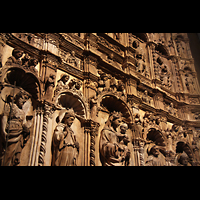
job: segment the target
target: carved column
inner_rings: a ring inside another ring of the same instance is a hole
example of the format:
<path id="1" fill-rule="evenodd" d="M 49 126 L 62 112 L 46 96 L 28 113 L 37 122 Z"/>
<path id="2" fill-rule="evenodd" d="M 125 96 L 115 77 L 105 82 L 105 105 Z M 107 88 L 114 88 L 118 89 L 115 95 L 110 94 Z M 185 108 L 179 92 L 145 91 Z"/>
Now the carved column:
<path id="1" fill-rule="evenodd" d="M 38 166 L 43 166 L 44 162 L 44 158 L 46 151 L 47 136 L 48 124 L 49 118 L 52 118 L 52 115 L 54 111 L 53 106 L 54 105 L 46 101 L 44 101 L 44 111 L 43 122 L 42 129 L 41 140 L 39 153 L 38 162 Z"/>
<path id="2" fill-rule="evenodd" d="M 38 106 L 35 113 L 35 118 L 33 134 L 34 134 L 33 136 L 33 140 L 31 148 L 30 156 L 28 166 L 35 166 L 37 162 L 38 154 L 37 155 L 38 150 L 39 136 L 40 133 L 42 128 L 43 114 L 43 110 L 41 106 Z"/>
<path id="3" fill-rule="evenodd" d="M 145 166 L 144 159 L 144 143 L 141 139 L 141 141 L 139 141 L 139 156 L 140 162 L 140 166 Z"/>
<path id="4" fill-rule="evenodd" d="M 99 123 L 91 120 L 86 120 L 85 125 L 85 133 L 87 137 L 86 136 L 87 144 L 90 142 L 90 144 L 91 145 L 87 145 L 85 146 L 89 147 L 89 153 L 90 151 L 89 157 L 90 161 L 89 159 L 89 165 L 91 166 L 95 166 L 95 138 L 98 134 L 98 130 L 100 125 Z M 90 141 L 89 140 L 88 142 L 89 138 L 89 135 L 87 134 L 90 134 Z M 85 151 L 88 152 L 88 149 Z"/>

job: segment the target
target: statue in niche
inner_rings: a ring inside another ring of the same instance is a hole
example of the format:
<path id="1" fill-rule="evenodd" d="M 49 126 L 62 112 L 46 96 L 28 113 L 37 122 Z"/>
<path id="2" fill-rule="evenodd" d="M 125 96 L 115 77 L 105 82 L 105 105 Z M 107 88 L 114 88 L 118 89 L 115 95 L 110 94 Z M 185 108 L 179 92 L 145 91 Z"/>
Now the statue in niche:
<path id="1" fill-rule="evenodd" d="M 169 113 L 170 114 L 176 116 L 177 115 L 176 108 L 175 110 L 173 102 L 171 102 L 168 107 L 167 109 Z"/>
<path id="2" fill-rule="evenodd" d="M 98 82 L 98 86 L 97 95 L 101 93 L 103 91 L 109 91 L 110 89 L 110 80 L 108 79 L 112 78 L 104 72 L 101 71 L 103 70 L 98 70 L 98 74 L 100 75 Z"/>
<path id="3" fill-rule="evenodd" d="M 45 88 L 45 93 L 46 91 L 45 96 L 45 97 L 47 100 L 51 100 L 53 92 L 53 90 L 55 86 L 55 82 L 56 76 L 54 74 L 50 74 L 46 81 Z"/>
<path id="4" fill-rule="evenodd" d="M 72 51 L 70 56 L 68 57 L 66 62 L 71 64 L 76 67 L 78 67 L 78 60 L 75 56 L 75 52 L 73 51 Z"/>
<path id="5" fill-rule="evenodd" d="M 22 65 L 22 62 L 20 58 L 22 57 L 24 52 L 22 50 L 15 48 L 12 52 L 12 56 L 8 58 L 8 59 L 6 63 L 6 65 L 12 65 L 12 63 L 16 63 L 17 64 Z"/>
<path id="6" fill-rule="evenodd" d="M 186 74 L 185 77 L 185 84 L 187 88 L 187 89 L 190 93 L 194 93 L 195 91 L 195 85 L 193 76 L 190 74 Z"/>
<path id="7" fill-rule="evenodd" d="M 142 122 L 140 118 L 140 114 L 138 113 L 137 112 L 134 116 L 134 121 L 135 123 L 133 125 L 133 129 L 136 139 L 143 138 L 143 131 L 144 133 Z"/>
<path id="8" fill-rule="evenodd" d="M 3 116 L 1 116 L 1 141 L 3 141 L 3 152 L 1 152 L 2 156 L 2 165 L 7 166 L 15 166 L 19 165 L 20 161 L 21 153 L 26 143 L 29 138 L 30 132 L 30 128 L 32 125 L 32 120 L 33 116 L 26 116 L 24 111 L 23 109 L 23 105 L 27 102 L 30 97 L 30 94 L 23 90 L 20 90 L 17 94 L 13 96 L 11 95 L 8 96 L 5 104 Z M 6 146 L 6 138 L 7 140 L 7 149 Z M 13 106 L 12 104 L 13 101 Z"/>
<path id="9" fill-rule="evenodd" d="M 52 165 L 55 166 L 76 166 L 76 163 L 79 152 L 79 144 L 76 139 L 76 137 L 72 129 L 70 128 L 73 123 L 75 119 L 75 114 L 73 109 L 69 109 L 65 109 L 61 110 L 58 119 L 58 124 L 55 129 L 54 131 L 52 143 L 53 156 L 52 161 Z"/>
<path id="10" fill-rule="evenodd" d="M 102 131 L 101 130 L 100 143 L 100 159 L 102 163 L 103 166 L 124 166 L 128 165 L 130 156 L 130 151 L 125 147 L 129 141 L 125 133 L 127 128 L 124 124 L 121 128 L 121 133 L 117 133 L 117 129 L 120 125 L 122 121 L 122 113 L 114 111 L 110 114 L 110 115 Z"/>
<path id="11" fill-rule="evenodd" d="M 145 90 L 142 96 L 142 101 L 143 101 L 148 104 L 152 103 L 151 102 L 151 100 L 148 94 L 148 92 L 149 91 Z"/>

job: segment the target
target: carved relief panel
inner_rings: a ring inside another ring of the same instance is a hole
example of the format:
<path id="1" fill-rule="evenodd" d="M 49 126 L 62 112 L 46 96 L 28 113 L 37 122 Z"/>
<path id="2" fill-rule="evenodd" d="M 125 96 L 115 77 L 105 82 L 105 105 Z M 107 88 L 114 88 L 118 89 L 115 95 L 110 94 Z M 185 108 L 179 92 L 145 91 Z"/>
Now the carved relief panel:
<path id="1" fill-rule="evenodd" d="M 131 63 L 130 66 L 132 65 L 136 72 L 137 72 L 143 76 L 147 78 L 150 78 L 150 73 L 148 52 L 147 50 L 146 43 L 141 39 L 135 35 L 131 33 L 129 33 L 129 47 L 130 47 L 128 51 L 127 50 L 128 61 Z"/>
<path id="2" fill-rule="evenodd" d="M 161 86 L 169 90 L 175 91 L 174 90 L 173 81 L 172 81 L 174 76 L 170 61 L 165 57 L 161 55 L 161 54 L 156 51 L 153 54 L 153 59 L 154 71 L 154 75 L 157 83 Z"/>

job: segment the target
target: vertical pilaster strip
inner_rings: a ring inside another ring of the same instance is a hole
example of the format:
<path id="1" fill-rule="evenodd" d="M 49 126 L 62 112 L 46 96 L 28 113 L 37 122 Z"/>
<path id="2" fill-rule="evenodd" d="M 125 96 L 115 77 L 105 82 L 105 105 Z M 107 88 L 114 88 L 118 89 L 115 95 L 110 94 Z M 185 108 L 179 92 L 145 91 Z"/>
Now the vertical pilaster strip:
<path id="1" fill-rule="evenodd" d="M 45 100 L 44 105 L 44 113 L 43 120 L 42 131 L 40 147 L 39 154 L 38 162 L 38 166 L 43 166 L 44 162 L 44 158 L 46 151 L 47 135 L 48 126 L 49 116 L 51 119 L 53 111 L 53 106 L 47 102 Z"/>

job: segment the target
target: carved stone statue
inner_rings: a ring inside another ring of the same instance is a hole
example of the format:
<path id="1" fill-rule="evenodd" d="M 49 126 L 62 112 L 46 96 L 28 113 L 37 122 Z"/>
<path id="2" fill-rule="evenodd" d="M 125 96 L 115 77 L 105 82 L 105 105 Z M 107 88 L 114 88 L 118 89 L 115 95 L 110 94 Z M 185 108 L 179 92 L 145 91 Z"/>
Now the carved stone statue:
<path id="1" fill-rule="evenodd" d="M 45 98 L 49 100 L 51 100 L 53 92 L 53 90 L 55 86 L 55 80 L 56 76 L 54 74 L 50 74 L 46 81 L 45 88 L 45 93 L 46 91 L 45 96 Z"/>
<path id="2" fill-rule="evenodd" d="M 118 137 L 120 155 L 123 159 L 125 161 L 124 165 L 127 166 L 129 165 L 130 155 L 130 148 L 129 150 L 127 146 L 130 141 L 126 133 L 126 132 L 128 129 L 128 125 L 125 123 L 124 123 L 120 125 L 120 134 L 117 135 Z"/>
<path id="3" fill-rule="evenodd" d="M 76 163 L 79 152 L 79 144 L 76 139 L 76 137 L 72 129 L 70 128 L 73 123 L 75 118 L 75 114 L 73 109 L 72 108 L 70 109 L 65 109 L 61 110 L 58 118 L 59 122 L 54 131 L 53 138 L 53 142 L 52 146 L 53 148 L 53 152 L 52 165 L 55 166 L 76 166 Z"/>
<path id="4" fill-rule="evenodd" d="M 160 158 L 159 157 L 160 154 L 159 149 L 157 145 L 153 143 L 152 142 L 148 148 L 148 151 L 149 157 L 148 157 L 145 165 L 148 166 L 163 166 L 164 164 Z"/>
<path id="5" fill-rule="evenodd" d="M 148 92 L 149 91 L 145 90 L 142 96 L 142 99 L 145 103 L 150 104 L 151 102 L 150 98 L 148 94 Z"/>
<path id="6" fill-rule="evenodd" d="M 25 114 L 24 110 L 22 109 L 23 105 L 27 102 L 30 97 L 30 95 L 26 92 L 21 90 L 13 97 L 12 95 L 8 95 L 6 104 L 5 104 L 3 116 L 1 116 L 1 140 L 3 141 L 4 145 L 3 149 L 5 151 L 0 153 L 3 154 L 2 159 L 2 165 L 7 166 L 15 166 L 19 165 L 20 162 L 21 152 L 27 141 L 29 137 L 28 137 L 30 133 L 30 128 L 32 124 L 32 116 L 26 117 Z M 7 140 L 7 146 L 6 143 L 6 138 Z M 13 106 L 12 104 L 13 101 Z"/>
<path id="7" fill-rule="evenodd" d="M 128 165 L 129 161 L 130 153 L 130 151 L 125 147 L 129 141 L 126 135 L 124 135 L 127 127 L 121 127 L 121 133 L 117 133 L 117 129 L 122 121 L 122 113 L 114 111 L 110 114 L 109 118 L 101 132 L 100 141 L 100 159 L 102 163 L 103 166 L 123 166 Z M 122 129 L 126 128 L 125 129 L 125 130 Z"/>
<path id="8" fill-rule="evenodd" d="M 99 94 L 103 91 L 109 91 L 110 89 L 110 76 L 104 72 L 101 71 L 103 70 L 98 70 L 98 72 L 100 76 L 98 82 L 98 87 L 97 94 Z"/>
<path id="9" fill-rule="evenodd" d="M 75 56 L 75 52 L 73 51 L 72 51 L 70 56 L 67 58 L 67 62 L 75 66 L 76 67 L 78 67 L 78 60 Z"/>

